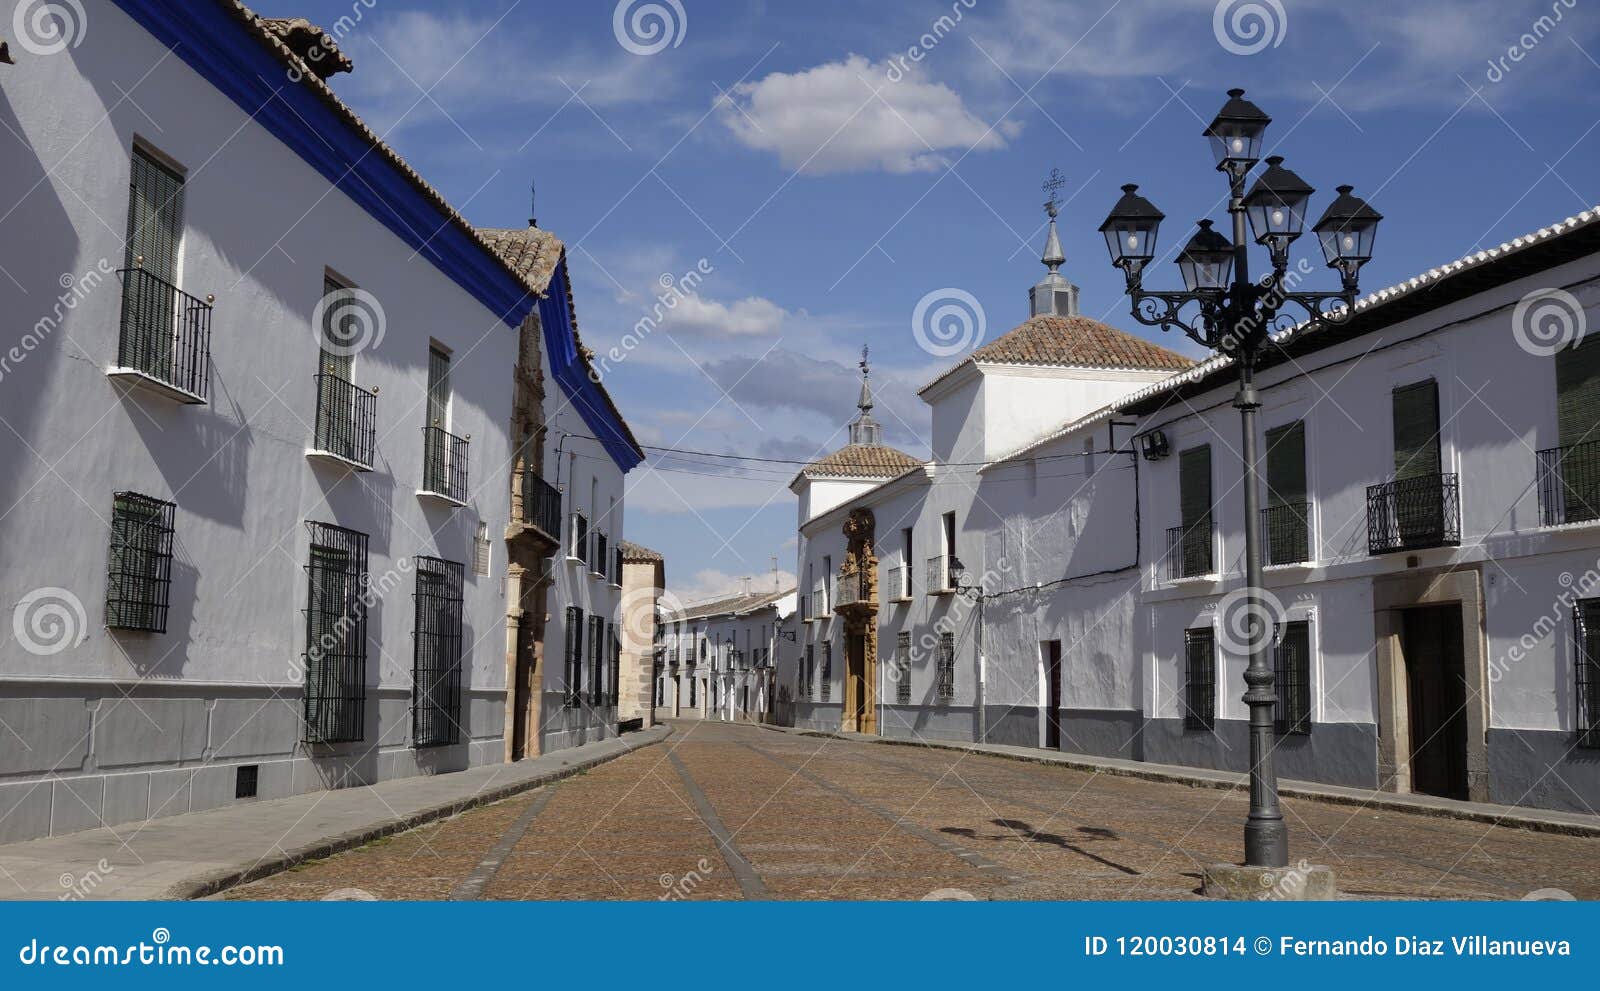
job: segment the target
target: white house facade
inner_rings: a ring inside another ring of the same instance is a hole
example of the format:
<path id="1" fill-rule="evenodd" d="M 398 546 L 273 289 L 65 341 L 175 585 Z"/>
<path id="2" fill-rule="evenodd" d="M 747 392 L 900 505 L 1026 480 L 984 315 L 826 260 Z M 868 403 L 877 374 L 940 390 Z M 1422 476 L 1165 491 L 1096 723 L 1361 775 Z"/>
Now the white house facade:
<path id="1" fill-rule="evenodd" d="M 324 79 L 350 63 L 306 22 L 262 20 L 231 0 L 183 5 L 121 0 L 96 6 L 94 26 L 75 47 L 9 67 L 2 84 L 14 134 L 2 153 L 22 195 L 4 223 L 11 234 L 0 298 L 21 332 L 0 353 L 0 455 L 4 462 L 0 598 L 14 607 L 0 646 L 0 842 L 505 760 L 507 744 L 507 528 L 521 512 L 513 368 L 533 366 L 568 388 L 538 332 L 543 300 L 519 271 L 339 101 Z M 598 435 L 608 460 L 585 470 L 618 503 L 632 439 L 607 399 Z M 617 596 L 605 586 L 557 593 L 614 613 Z M 620 537 L 621 509 L 607 502 L 608 523 Z"/>
<path id="2" fill-rule="evenodd" d="M 1600 316 L 1600 216 L 1591 211 L 1488 252 L 1474 255 L 1363 299 L 1343 324 L 1298 328 L 1280 337 L 1259 373 L 1266 584 L 1278 685 L 1276 768 L 1286 778 L 1576 811 L 1600 809 L 1600 508 L 1595 397 L 1600 397 L 1600 346 L 1583 337 Z M 831 691 L 818 688 L 804 656 L 779 676 L 801 691 L 800 724 L 902 735 L 1002 742 L 1179 765 L 1246 771 L 1244 571 L 1237 413 L 1231 364 L 1220 357 L 1105 398 L 1106 379 L 1085 388 L 1063 374 L 1050 390 L 985 389 L 963 362 L 923 392 L 933 407 L 934 460 L 802 520 L 800 573 L 832 567 L 836 584 L 869 559 L 874 567 L 855 595 L 869 610 L 832 590 L 810 624 L 812 637 L 854 655 L 837 630 L 855 610 L 870 616 L 879 650 L 874 689 L 857 702 L 836 661 Z M 1045 325 L 1073 348 L 1104 337 L 1100 328 L 1068 320 Z M 990 422 L 1019 429 L 997 441 L 987 437 Z M 908 589 L 896 568 L 923 560 Z"/>

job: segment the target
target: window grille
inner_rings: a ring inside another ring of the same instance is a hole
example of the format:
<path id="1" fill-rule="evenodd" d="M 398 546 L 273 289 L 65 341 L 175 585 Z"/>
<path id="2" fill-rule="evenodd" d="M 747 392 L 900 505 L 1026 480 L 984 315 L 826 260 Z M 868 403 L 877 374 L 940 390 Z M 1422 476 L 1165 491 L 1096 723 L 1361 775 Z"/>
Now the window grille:
<path id="1" fill-rule="evenodd" d="M 569 556 L 586 564 L 588 560 L 589 529 L 587 519 L 580 513 L 574 513 L 571 517 L 570 547 Z"/>
<path id="2" fill-rule="evenodd" d="M 306 740 L 318 743 L 355 742 L 364 739 L 366 677 L 368 562 L 368 535 L 326 523 L 307 522 L 310 538 L 306 616 L 306 687 L 304 707 Z"/>
<path id="3" fill-rule="evenodd" d="M 480 521 L 477 527 L 473 545 L 474 557 L 474 574 L 479 577 L 490 577 L 492 573 L 492 543 L 489 537 L 488 523 Z"/>
<path id="4" fill-rule="evenodd" d="M 802 671 L 801 690 L 800 695 L 808 701 L 813 700 L 814 666 L 814 644 L 807 644 L 805 650 L 805 657 Z"/>
<path id="5" fill-rule="evenodd" d="M 568 606 L 566 613 L 566 619 L 564 643 L 566 668 L 565 703 L 569 708 L 581 705 L 583 642 L 585 625 L 583 612 L 580 608 Z"/>
<path id="6" fill-rule="evenodd" d="M 1584 599 L 1577 602 L 1574 610 L 1575 632 L 1575 680 L 1577 745 L 1584 748 L 1600 748 L 1600 599 Z"/>
<path id="7" fill-rule="evenodd" d="M 1212 730 L 1215 724 L 1215 684 L 1216 650 L 1214 631 L 1210 628 L 1185 630 L 1186 675 L 1184 724 L 1186 729 L 1199 730 Z"/>
<path id="8" fill-rule="evenodd" d="M 907 632 L 899 632 L 897 639 L 896 659 L 898 678 L 896 689 L 896 704 L 905 705 L 911 704 L 912 697 L 911 674 L 911 634 Z"/>
<path id="9" fill-rule="evenodd" d="M 418 747 L 449 745 L 459 742 L 461 690 L 463 583 L 463 564 L 423 556 L 416 559 L 416 588 L 415 595 L 413 740 Z"/>
<path id="10" fill-rule="evenodd" d="M 824 703 L 831 701 L 831 661 L 832 657 L 831 642 L 825 642 L 821 643 L 822 651 L 820 690 L 820 701 Z"/>
<path id="11" fill-rule="evenodd" d="M 946 632 L 941 634 L 939 643 L 937 696 L 939 703 L 948 704 L 955 699 L 955 650 L 954 633 Z"/>
<path id="12" fill-rule="evenodd" d="M 610 624 L 609 629 L 609 638 L 611 646 L 609 684 L 609 704 L 613 707 L 618 707 L 620 696 L 620 676 L 621 644 L 615 624 Z"/>
<path id="13" fill-rule="evenodd" d="M 106 624 L 109 628 L 157 633 L 166 633 L 169 605 L 175 504 L 130 492 L 114 493 L 107 583 Z"/>
<path id="14" fill-rule="evenodd" d="M 605 625 L 602 617 L 592 616 L 591 621 L 588 660 L 588 700 L 591 707 L 602 704 L 603 694 L 602 674 L 603 668 Z"/>
<path id="15" fill-rule="evenodd" d="M 1310 734 L 1312 727 L 1312 691 L 1310 653 L 1311 642 L 1309 621 L 1296 621 L 1284 624 L 1275 651 L 1275 688 L 1278 699 L 1275 708 L 1275 730 L 1278 736 Z"/>

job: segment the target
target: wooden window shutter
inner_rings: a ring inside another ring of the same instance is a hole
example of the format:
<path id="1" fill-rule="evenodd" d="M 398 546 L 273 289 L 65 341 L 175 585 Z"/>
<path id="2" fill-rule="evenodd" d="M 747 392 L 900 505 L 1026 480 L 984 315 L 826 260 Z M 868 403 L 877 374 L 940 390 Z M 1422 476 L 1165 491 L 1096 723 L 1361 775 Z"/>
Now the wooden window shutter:
<path id="1" fill-rule="evenodd" d="M 1211 454 L 1209 444 L 1182 451 L 1179 457 L 1179 480 L 1182 523 L 1187 527 L 1210 520 L 1212 509 L 1211 470 Z"/>
<path id="2" fill-rule="evenodd" d="M 1564 448 L 1592 441 L 1600 441 L 1600 377 L 1600 343 L 1592 338 L 1586 343 L 1565 350 L 1556 355 L 1557 409 L 1559 445 Z"/>
<path id="3" fill-rule="evenodd" d="M 133 150 L 127 243 L 127 267 L 133 267 L 135 259 L 142 256 L 144 269 L 163 281 L 176 284 L 177 253 L 181 230 L 183 178 L 141 148 Z"/>
<path id="4" fill-rule="evenodd" d="M 1395 464 L 1395 477 L 1401 479 L 1441 474 L 1441 460 L 1438 391 L 1436 381 L 1430 380 L 1395 389 L 1392 396 Z"/>
<path id="5" fill-rule="evenodd" d="M 1303 420 L 1269 430 L 1266 434 L 1267 460 L 1267 503 L 1269 507 L 1304 504 L 1307 500 L 1306 453 Z"/>

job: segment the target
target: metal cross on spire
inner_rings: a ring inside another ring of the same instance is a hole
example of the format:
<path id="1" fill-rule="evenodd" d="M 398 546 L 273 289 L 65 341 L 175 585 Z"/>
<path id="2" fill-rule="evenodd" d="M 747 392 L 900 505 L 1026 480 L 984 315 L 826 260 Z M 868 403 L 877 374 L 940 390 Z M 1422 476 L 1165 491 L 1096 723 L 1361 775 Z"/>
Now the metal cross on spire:
<path id="1" fill-rule="evenodd" d="M 1052 220 L 1057 217 L 1059 207 L 1057 193 L 1068 183 L 1059 168 L 1053 168 L 1049 176 L 1043 183 L 1041 188 L 1046 192 L 1049 198 L 1045 204 L 1045 209 Z"/>
<path id="2" fill-rule="evenodd" d="M 530 179 L 530 216 L 529 223 L 530 227 L 537 227 L 536 190 L 536 180 Z"/>
<path id="3" fill-rule="evenodd" d="M 868 374 L 869 370 L 869 346 L 864 344 L 861 353 L 861 360 L 859 366 L 862 371 L 864 376 Z"/>

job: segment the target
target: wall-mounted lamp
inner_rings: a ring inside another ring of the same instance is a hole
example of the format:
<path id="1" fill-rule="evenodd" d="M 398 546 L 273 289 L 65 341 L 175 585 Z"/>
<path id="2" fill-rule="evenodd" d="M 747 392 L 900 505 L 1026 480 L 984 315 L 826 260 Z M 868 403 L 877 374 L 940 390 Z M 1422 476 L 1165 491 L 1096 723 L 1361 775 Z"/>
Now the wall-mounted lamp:
<path id="1" fill-rule="evenodd" d="M 1170 446 L 1169 441 L 1164 431 L 1158 429 L 1139 435 L 1140 448 L 1143 456 L 1147 461 L 1158 461 L 1168 456 L 1170 452 Z"/>

